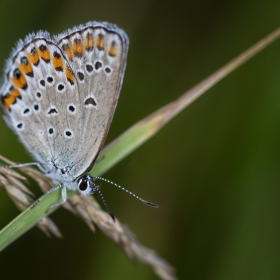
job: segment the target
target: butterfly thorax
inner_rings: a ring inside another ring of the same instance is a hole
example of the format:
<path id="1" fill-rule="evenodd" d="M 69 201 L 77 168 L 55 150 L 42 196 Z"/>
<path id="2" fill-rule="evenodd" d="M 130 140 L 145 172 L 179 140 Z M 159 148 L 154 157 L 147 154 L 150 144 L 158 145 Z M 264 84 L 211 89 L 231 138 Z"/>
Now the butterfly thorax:
<path id="1" fill-rule="evenodd" d="M 76 178 L 71 174 L 71 168 L 72 170 L 74 164 L 63 167 L 59 167 L 54 161 L 50 161 L 48 165 L 43 167 L 43 170 L 46 176 L 50 178 L 54 183 L 55 184 L 64 186 L 69 190 L 79 191 L 81 193 L 85 195 L 92 195 L 97 189 L 98 191 L 98 186 L 94 184 L 94 179 L 90 174 L 86 173 Z"/>
<path id="2" fill-rule="evenodd" d="M 51 179 L 52 179 L 55 184 L 61 184 L 66 183 L 70 185 L 71 182 L 74 182 L 75 178 L 71 172 L 71 171 L 74 166 L 73 164 L 67 165 L 68 166 L 63 165 L 63 166 L 58 164 L 55 160 L 51 160 L 47 162 L 49 163 L 43 165 L 43 170 L 42 170 L 45 174 L 45 175 Z"/>

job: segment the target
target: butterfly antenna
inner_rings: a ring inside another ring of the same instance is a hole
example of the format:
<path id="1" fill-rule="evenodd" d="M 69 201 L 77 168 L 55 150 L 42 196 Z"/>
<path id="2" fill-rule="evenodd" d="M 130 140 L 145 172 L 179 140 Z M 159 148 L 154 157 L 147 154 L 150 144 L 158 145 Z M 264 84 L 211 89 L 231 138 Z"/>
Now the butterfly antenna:
<path id="1" fill-rule="evenodd" d="M 108 206 L 102 193 L 99 188 L 99 186 L 95 186 L 97 187 L 97 190 L 103 202 L 103 203 L 105 206 L 107 210 L 107 211 L 115 223 L 115 217 L 114 215 Z"/>
<path id="2" fill-rule="evenodd" d="M 143 199 L 130 191 L 119 185 L 111 181 L 101 177 L 95 176 L 94 178 L 104 181 L 113 185 L 128 193 L 137 199 L 149 206 L 157 208 L 158 206 L 158 205 Z"/>

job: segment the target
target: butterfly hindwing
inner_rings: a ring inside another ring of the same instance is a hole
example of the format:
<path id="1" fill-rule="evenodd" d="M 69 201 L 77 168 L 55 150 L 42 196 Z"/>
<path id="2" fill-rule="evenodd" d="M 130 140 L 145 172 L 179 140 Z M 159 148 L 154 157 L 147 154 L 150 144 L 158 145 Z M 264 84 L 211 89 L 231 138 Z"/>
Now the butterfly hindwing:
<path id="1" fill-rule="evenodd" d="M 48 33 L 39 32 L 28 36 L 25 41 L 20 42 L 11 57 L 6 70 L 6 79 L 1 91 L 2 109 L 4 113 L 4 118 L 11 128 L 18 134 L 20 139 L 36 159 L 44 165 L 47 161 L 56 156 L 57 144 L 63 142 L 58 133 L 62 126 L 66 126 L 65 121 L 62 117 L 66 110 L 63 99 L 69 92 L 74 90 L 67 80 L 66 74 L 66 70 L 69 66 L 60 49 L 56 45 L 54 41 L 50 38 Z M 62 57 L 58 68 L 57 58 L 58 56 Z M 60 90 L 63 85 L 64 91 Z"/>

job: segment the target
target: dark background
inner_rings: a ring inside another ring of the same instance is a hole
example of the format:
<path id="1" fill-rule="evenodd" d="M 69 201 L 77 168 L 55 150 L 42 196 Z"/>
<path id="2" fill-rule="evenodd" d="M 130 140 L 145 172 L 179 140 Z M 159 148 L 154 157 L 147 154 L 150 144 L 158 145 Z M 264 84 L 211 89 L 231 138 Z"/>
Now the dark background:
<path id="1" fill-rule="evenodd" d="M 277 41 L 222 81 L 178 116 L 149 141 L 103 176 L 122 185 L 146 199 L 159 204 L 160 208 L 154 209 L 148 207 L 110 185 L 103 184 L 103 194 L 116 216 L 132 230 L 143 244 L 153 248 L 176 268 L 179 279 L 280 279 L 280 187 L 280 42 Z M 126 73 L 118 107 L 107 139 L 108 143 L 136 122 L 174 99 L 232 59 L 280 25 L 280 1 L 216 1 L 199 0 L 165 1 L 159 0 L 47 1 L 43 0 L 29 1 L 1 0 L 0 5 L 0 61 L 4 63 L 16 41 L 31 32 L 42 29 L 54 34 L 90 20 L 104 20 L 115 23 L 126 30 L 131 41 Z M 51 216 L 64 234 L 64 239 L 47 238 L 36 228 L 32 229 L 0 254 L 0 279 L 152 279 L 158 279 L 150 269 L 137 261 L 131 263 L 117 246 L 110 241 L 98 229 L 96 234 L 92 234 L 85 224 L 63 208 Z M 28 162 L 32 159 L 0 118 L 0 154 L 18 162 Z M 0 224 L 1 228 L 18 215 L 18 211 L 5 192 L 0 191 Z M 34 184 L 31 189 L 39 196 L 39 191 Z"/>

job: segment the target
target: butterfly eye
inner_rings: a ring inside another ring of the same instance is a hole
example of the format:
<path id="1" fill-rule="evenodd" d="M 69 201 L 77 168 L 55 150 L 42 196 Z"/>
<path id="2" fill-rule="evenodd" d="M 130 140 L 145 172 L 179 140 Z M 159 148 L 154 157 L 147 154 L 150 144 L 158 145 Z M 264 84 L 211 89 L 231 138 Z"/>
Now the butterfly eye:
<path id="1" fill-rule="evenodd" d="M 77 190 L 82 194 L 87 196 L 91 195 L 98 189 L 96 185 L 94 184 L 93 179 L 90 174 L 87 174 L 85 175 L 77 181 Z"/>
<path id="2" fill-rule="evenodd" d="M 87 189 L 87 182 L 85 180 L 81 180 L 81 182 L 79 184 L 79 190 L 84 191 Z"/>

